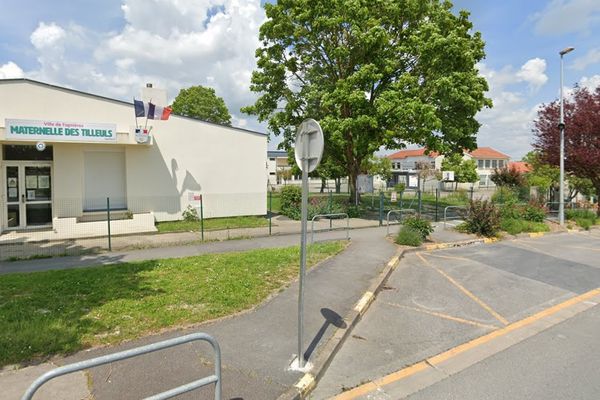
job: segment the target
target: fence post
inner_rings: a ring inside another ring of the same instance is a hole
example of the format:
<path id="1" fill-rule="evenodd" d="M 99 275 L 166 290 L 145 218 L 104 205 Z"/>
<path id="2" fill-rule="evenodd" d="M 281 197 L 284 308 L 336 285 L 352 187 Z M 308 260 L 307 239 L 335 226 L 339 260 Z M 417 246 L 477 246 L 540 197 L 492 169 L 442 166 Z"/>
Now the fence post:
<path id="1" fill-rule="evenodd" d="M 381 190 L 380 192 L 379 211 L 379 226 L 382 226 L 383 222 L 383 214 L 384 198 L 384 194 Z"/>
<path id="2" fill-rule="evenodd" d="M 269 217 L 269 235 L 273 234 L 272 233 L 272 191 L 269 191 L 269 211 L 268 209 Z"/>
<path id="3" fill-rule="evenodd" d="M 329 190 L 328 208 L 328 213 L 331 214 L 332 212 L 332 200 L 333 202 L 332 192 L 333 191 Z M 329 219 L 330 231 L 332 228 L 332 221 L 330 217 Z"/>
<path id="4" fill-rule="evenodd" d="M 110 202 L 109 197 L 106 198 L 107 209 L 107 213 L 108 233 L 108 247 L 109 251 L 112 251 L 111 236 L 111 228 L 110 209 Z"/>
<path id="5" fill-rule="evenodd" d="M 400 209 L 401 209 L 405 208 L 403 206 L 403 191 L 400 191 L 399 195 L 399 199 Z"/>
<path id="6" fill-rule="evenodd" d="M 474 186 L 472 184 L 470 191 L 470 200 L 473 201 L 474 190 Z"/>
<path id="7" fill-rule="evenodd" d="M 200 213 L 201 231 L 201 240 L 204 241 L 204 227 L 203 208 L 203 196 L 201 193 L 200 198 Z"/>
<path id="8" fill-rule="evenodd" d="M 439 189 L 436 188 L 436 193 L 435 210 L 435 222 L 438 222 L 439 219 L 438 216 L 439 196 Z"/>
<path id="9" fill-rule="evenodd" d="M 418 211 L 419 217 L 421 217 L 422 207 L 422 193 L 420 189 L 417 191 L 418 199 Z"/>

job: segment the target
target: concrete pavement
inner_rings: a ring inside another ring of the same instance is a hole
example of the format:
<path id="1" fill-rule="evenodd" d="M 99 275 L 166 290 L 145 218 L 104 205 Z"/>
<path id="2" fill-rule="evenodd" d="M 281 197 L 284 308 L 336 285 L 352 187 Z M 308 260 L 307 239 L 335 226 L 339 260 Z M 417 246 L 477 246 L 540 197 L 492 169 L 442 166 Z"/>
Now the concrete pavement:
<path id="1" fill-rule="evenodd" d="M 402 398 L 410 393 L 406 386 L 415 388 L 424 387 L 402 380 L 396 385 L 375 385 L 355 396 L 361 390 L 347 391 L 353 388 L 365 388 L 372 384 L 364 382 L 386 382 L 408 373 L 409 369 L 438 354 L 486 334 L 496 333 L 533 314 L 539 313 L 582 293 L 600 287 L 600 265 L 597 260 L 600 243 L 599 231 L 571 234 L 548 235 L 541 238 L 511 240 L 498 243 L 407 255 L 399 267 L 386 283 L 386 290 L 379 294 L 366 315 L 353 331 L 352 337 L 337 355 L 310 398 L 325 399 L 343 392 L 341 398 L 388 399 Z M 395 387 L 405 385 L 402 390 L 394 391 Z"/>

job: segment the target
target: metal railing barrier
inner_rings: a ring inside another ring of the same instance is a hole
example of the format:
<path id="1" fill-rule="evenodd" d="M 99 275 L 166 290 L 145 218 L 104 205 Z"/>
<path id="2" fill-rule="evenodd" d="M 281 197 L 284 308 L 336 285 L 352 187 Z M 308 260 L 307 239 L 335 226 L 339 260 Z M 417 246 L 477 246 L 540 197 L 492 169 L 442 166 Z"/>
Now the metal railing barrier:
<path id="1" fill-rule="evenodd" d="M 448 206 L 444 208 L 444 212 L 443 216 L 444 220 L 443 224 L 443 228 L 446 229 L 446 223 L 448 219 L 447 213 L 448 209 L 462 209 L 466 211 L 468 207 L 464 206 Z M 455 219 L 459 219 L 456 217 L 452 218 Z"/>
<path id="2" fill-rule="evenodd" d="M 345 217 L 346 219 L 346 240 L 350 240 L 349 231 L 349 215 L 346 213 L 333 213 L 331 214 L 318 214 L 314 216 L 313 217 L 311 221 L 311 244 L 315 243 L 314 242 L 314 224 L 315 220 L 325 217 L 329 217 L 331 220 L 331 217 Z M 329 229 L 330 230 L 332 230 L 331 225 Z"/>
<path id="3" fill-rule="evenodd" d="M 54 369 L 42 375 L 33 382 L 22 397 L 21 400 L 31 400 L 36 391 L 47 382 L 57 377 L 83 370 L 153 352 L 198 340 L 209 342 L 213 348 L 215 355 L 215 374 L 158 394 L 146 398 L 146 400 L 160 400 L 169 399 L 179 395 L 213 383 L 215 384 L 215 400 L 221 400 L 221 355 L 220 348 L 217 341 L 209 335 L 204 333 L 194 333 L 188 335 L 159 342 L 108 355 L 97 357 L 92 359 L 74 363 Z"/>
<path id="4" fill-rule="evenodd" d="M 403 221 L 402 220 L 403 213 L 412 213 L 413 215 L 417 211 L 411 208 L 407 208 L 405 209 L 398 209 L 390 210 L 387 214 L 386 220 L 387 222 L 387 235 L 389 235 L 390 219 L 390 215 L 393 214 L 398 214 L 401 216 L 400 217 L 399 221 Z"/>

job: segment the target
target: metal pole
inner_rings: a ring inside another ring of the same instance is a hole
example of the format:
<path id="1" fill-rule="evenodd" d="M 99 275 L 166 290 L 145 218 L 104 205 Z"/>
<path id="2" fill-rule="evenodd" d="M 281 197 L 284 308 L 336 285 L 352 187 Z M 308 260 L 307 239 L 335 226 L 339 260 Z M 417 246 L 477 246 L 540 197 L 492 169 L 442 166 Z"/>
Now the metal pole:
<path id="1" fill-rule="evenodd" d="M 379 226 L 382 226 L 383 218 L 384 197 L 384 194 L 381 190 L 380 192 L 379 211 Z"/>
<path id="2" fill-rule="evenodd" d="M 111 231 L 110 206 L 110 202 L 109 197 L 106 198 L 107 204 L 107 213 L 108 233 L 108 247 L 109 251 L 112 251 L 111 236 Z"/>
<path id="3" fill-rule="evenodd" d="M 269 235 L 273 234 L 272 233 L 272 191 L 269 191 Z"/>
<path id="4" fill-rule="evenodd" d="M 328 212 L 329 213 L 331 214 L 332 210 L 332 192 L 330 189 L 329 193 L 329 197 Z M 330 217 L 329 222 L 329 228 L 331 231 L 332 227 L 332 221 Z"/>
<path id="5" fill-rule="evenodd" d="M 560 121 L 559 125 L 560 135 L 560 175 L 559 204 L 559 224 L 564 227 L 564 130 L 564 126 L 563 83 L 563 59 L 564 53 L 560 52 Z"/>
<path id="6" fill-rule="evenodd" d="M 307 223 L 308 183 L 308 171 L 309 165 L 308 161 L 309 151 L 309 141 L 304 139 L 304 144 L 302 162 L 302 189 L 301 212 L 301 249 L 299 281 L 298 321 L 298 364 L 299 368 L 303 368 L 304 364 L 303 343 L 303 308 L 304 286 L 304 280 L 306 265 L 306 245 Z"/>
<path id="7" fill-rule="evenodd" d="M 421 216 L 422 208 L 422 194 L 420 189 L 419 188 L 417 193 L 418 195 L 418 211 L 419 217 Z"/>
<path id="8" fill-rule="evenodd" d="M 435 222 L 438 222 L 438 215 L 439 197 L 439 189 L 436 188 L 436 194 L 435 211 Z"/>
<path id="9" fill-rule="evenodd" d="M 201 240 L 204 241 L 204 227 L 203 208 L 203 195 L 200 195 L 200 213 L 201 231 Z"/>

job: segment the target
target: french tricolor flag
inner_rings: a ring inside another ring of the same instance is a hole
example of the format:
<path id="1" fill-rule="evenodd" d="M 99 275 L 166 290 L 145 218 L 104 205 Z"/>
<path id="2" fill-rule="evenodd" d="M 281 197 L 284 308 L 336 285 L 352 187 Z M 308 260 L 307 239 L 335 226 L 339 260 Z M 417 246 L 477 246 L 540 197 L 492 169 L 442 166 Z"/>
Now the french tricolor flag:
<path id="1" fill-rule="evenodd" d="M 139 100 L 134 100 L 135 117 L 146 117 L 147 119 L 160 120 L 167 120 L 173 110 L 169 107 L 158 106 L 150 102 L 146 103 Z"/>

